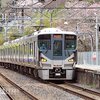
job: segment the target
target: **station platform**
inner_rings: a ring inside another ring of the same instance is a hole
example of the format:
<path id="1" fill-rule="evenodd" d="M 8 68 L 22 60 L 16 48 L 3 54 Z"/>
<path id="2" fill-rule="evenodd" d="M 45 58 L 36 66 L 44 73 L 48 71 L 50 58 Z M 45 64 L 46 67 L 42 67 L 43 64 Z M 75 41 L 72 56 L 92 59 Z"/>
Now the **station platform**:
<path id="1" fill-rule="evenodd" d="M 100 89 L 100 66 L 94 65 L 83 65 L 85 64 L 81 65 L 82 64 L 78 65 L 80 64 L 76 64 L 75 68 L 75 72 L 76 82 L 82 84 L 87 85 L 93 88 L 97 88 Z"/>
<path id="2" fill-rule="evenodd" d="M 87 70 L 91 71 L 100 72 L 100 65 L 87 65 L 81 64 L 77 64 L 76 63 L 75 68 L 80 69 Z"/>

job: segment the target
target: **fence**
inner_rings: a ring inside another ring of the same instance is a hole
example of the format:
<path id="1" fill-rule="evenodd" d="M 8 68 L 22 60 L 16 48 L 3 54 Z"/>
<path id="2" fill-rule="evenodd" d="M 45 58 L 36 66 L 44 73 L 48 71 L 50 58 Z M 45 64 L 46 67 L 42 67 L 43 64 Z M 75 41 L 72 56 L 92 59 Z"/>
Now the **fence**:
<path id="1" fill-rule="evenodd" d="M 78 52 L 78 59 L 77 57 L 78 62 L 76 63 L 81 64 L 88 65 L 86 64 L 92 65 L 96 65 L 96 59 L 97 61 L 96 52 Z M 98 52 L 98 65 L 100 65 L 100 52 Z"/>

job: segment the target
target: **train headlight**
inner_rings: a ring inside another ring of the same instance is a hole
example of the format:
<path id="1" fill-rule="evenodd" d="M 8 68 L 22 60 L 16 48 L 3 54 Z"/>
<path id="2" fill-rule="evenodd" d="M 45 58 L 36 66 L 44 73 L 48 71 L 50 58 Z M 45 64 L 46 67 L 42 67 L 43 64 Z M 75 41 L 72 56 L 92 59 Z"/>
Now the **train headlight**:
<path id="1" fill-rule="evenodd" d="M 74 59 L 69 59 L 68 62 L 74 62 Z"/>
<path id="2" fill-rule="evenodd" d="M 47 62 L 47 59 L 43 58 L 40 60 L 43 62 Z"/>

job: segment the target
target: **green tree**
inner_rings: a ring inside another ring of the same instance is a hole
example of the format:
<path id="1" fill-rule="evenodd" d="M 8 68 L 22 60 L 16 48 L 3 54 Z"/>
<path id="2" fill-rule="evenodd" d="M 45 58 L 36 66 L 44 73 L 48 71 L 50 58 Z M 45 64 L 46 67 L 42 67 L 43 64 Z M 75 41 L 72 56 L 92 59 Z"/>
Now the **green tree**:
<path id="1" fill-rule="evenodd" d="M 32 27 L 26 27 L 24 30 L 24 35 L 28 35 L 33 33 L 34 32 L 34 28 Z"/>
<path id="2" fill-rule="evenodd" d="M 0 33 L 0 44 L 1 46 L 4 42 L 4 37 L 2 33 Z"/>

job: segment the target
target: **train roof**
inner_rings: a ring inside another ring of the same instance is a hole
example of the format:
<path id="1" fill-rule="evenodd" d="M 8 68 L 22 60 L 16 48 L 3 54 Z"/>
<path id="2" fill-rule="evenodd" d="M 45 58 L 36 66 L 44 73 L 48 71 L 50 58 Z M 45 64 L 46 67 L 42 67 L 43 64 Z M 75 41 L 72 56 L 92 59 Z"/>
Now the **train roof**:
<path id="1" fill-rule="evenodd" d="M 44 34 L 65 34 L 76 35 L 76 33 L 75 32 L 65 31 L 58 28 L 45 28 L 39 31 L 34 32 L 33 34 L 28 36 L 24 36 L 20 38 L 10 41 L 4 43 L 3 45 L 5 46 L 9 45 L 8 46 L 11 44 L 15 44 L 19 42 L 19 41 L 23 41 L 23 40 L 33 36 L 36 36 Z"/>
<path id="2" fill-rule="evenodd" d="M 76 33 L 75 32 L 65 31 L 62 30 L 58 28 L 47 28 L 43 29 L 39 32 L 34 35 L 48 34 L 69 34 L 76 35 Z"/>

